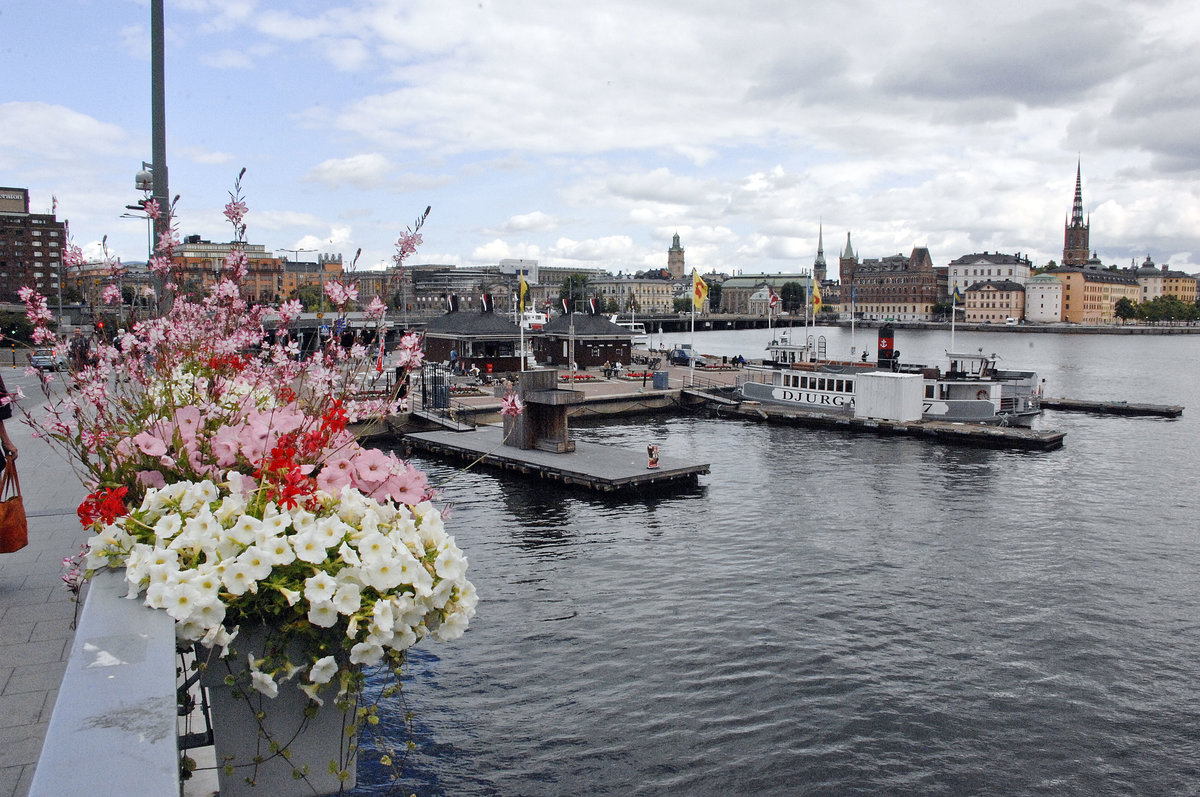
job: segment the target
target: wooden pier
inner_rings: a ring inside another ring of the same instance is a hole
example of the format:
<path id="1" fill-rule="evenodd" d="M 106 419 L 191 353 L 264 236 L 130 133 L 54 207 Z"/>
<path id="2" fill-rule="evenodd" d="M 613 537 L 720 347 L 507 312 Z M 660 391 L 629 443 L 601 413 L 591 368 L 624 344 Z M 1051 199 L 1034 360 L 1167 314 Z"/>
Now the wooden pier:
<path id="1" fill-rule="evenodd" d="M 658 490 L 696 482 L 699 475 L 710 473 L 709 464 L 690 463 L 671 456 L 660 456 L 658 468 L 650 469 L 646 450 L 627 449 L 576 441 L 574 452 L 557 453 L 534 449 L 526 450 L 504 445 L 502 427 L 487 424 L 469 432 L 439 431 L 408 433 L 403 438 L 404 447 L 435 455 L 472 462 L 570 486 L 579 486 L 602 492 Z"/>
<path id="2" fill-rule="evenodd" d="M 1176 418 L 1182 415 L 1184 407 L 1180 405 L 1162 405 L 1121 401 L 1096 401 L 1062 398 L 1045 398 L 1040 402 L 1043 409 L 1101 414 L 1132 416 L 1150 416 Z"/>
<path id="3" fill-rule="evenodd" d="M 976 447 L 1017 449 L 1035 451 L 1047 451 L 1062 447 L 1066 433 L 1048 430 L 1036 430 L 1028 428 L 925 420 L 909 422 L 856 418 L 849 415 L 835 415 L 753 402 L 742 402 L 732 408 L 723 402 L 715 404 L 717 417 L 739 417 L 772 423 L 916 438 Z"/>

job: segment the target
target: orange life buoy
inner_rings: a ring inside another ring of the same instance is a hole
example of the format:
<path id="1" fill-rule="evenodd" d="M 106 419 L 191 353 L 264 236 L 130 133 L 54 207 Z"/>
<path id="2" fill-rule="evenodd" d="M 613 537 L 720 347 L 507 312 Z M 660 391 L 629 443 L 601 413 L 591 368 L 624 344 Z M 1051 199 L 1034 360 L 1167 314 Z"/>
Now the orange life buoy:
<path id="1" fill-rule="evenodd" d="M 985 400 L 989 398 L 989 394 L 988 391 L 982 389 L 977 392 L 977 399 L 981 400 Z"/>

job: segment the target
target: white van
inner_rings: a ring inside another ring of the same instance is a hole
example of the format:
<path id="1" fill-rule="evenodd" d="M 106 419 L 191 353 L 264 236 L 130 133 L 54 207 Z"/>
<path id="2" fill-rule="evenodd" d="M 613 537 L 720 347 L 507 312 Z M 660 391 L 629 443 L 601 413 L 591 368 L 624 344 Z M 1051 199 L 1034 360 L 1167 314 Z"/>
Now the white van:
<path id="1" fill-rule="evenodd" d="M 1005 323 L 1007 325 L 1017 325 L 1019 322 L 1017 318 L 1007 317 Z"/>

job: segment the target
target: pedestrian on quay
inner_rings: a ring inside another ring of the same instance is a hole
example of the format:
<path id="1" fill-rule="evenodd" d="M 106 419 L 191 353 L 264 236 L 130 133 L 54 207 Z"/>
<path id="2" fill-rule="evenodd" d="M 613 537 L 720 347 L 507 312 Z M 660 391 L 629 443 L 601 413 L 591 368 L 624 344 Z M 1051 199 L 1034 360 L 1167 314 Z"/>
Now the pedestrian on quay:
<path id="1" fill-rule="evenodd" d="M 2 376 L 0 376 L 0 449 L 4 453 L 0 461 L 0 472 L 6 467 L 9 460 L 16 460 L 18 453 L 17 448 L 10 437 L 4 422 L 12 417 L 13 413 L 10 396 L 4 383 Z"/>

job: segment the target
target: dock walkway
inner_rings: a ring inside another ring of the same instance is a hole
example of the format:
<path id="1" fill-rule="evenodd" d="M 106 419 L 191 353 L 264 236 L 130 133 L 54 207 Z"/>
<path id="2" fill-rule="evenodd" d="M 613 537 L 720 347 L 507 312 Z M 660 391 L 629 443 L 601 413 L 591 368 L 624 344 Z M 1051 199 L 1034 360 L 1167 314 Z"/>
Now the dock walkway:
<path id="1" fill-rule="evenodd" d="M 471 432 L 436 431 L 407 434 L 404 438 L 405 445 L 421 451 L 464 460 L 574 486 L 582 486 L 602 492 L 650 488 L 657 489 L 696 479 L 700 475 L 709 473 L 709 464 L 690 463 L 674 457 L 660 457 L 658 469 L 648 468 L 647 451 L 627 449 L 575 441 L 576 451 L 569 453 L 555 453 L 538 450 L 526 450 L 504 445 L 502 427 L 487 424 Z"/>
<path id="2" fill-rule="evenodd" d="M 1184 407 L 1180 405 L 1163 405 L 1122 401 L 1098 401 L 1063 398 L 1045 398 L 1040 402 L 1043 409 L 1113 415 L 1177 418 L 1182 415 Z"/>

